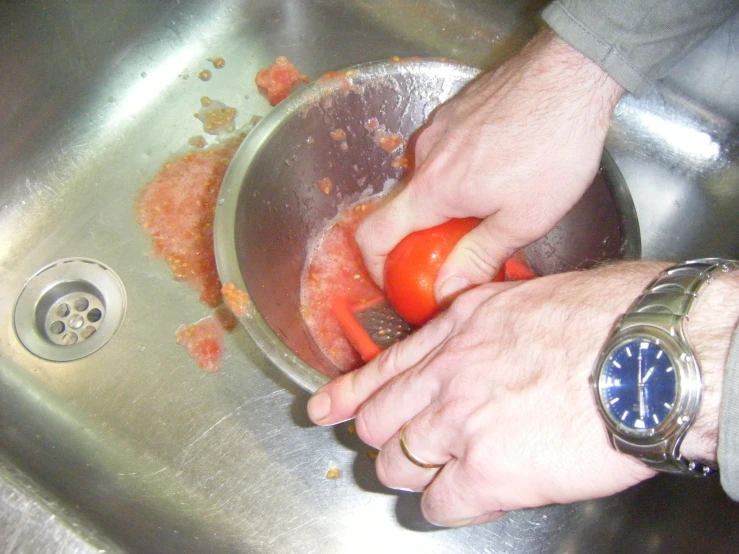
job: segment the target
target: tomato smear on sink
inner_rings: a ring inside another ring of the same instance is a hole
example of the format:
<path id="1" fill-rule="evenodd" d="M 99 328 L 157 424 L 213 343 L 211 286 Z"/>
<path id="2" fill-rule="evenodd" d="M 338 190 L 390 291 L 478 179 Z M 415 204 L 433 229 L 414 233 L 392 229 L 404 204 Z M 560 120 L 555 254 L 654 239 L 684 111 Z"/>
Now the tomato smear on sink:
<path id="1" fill-rule="evenodd" d="M 224 309 L 220 309 L 215 313 L 191 325 L 184 325 L 177 329 L 176 334 L 177 343 L 187 349 L 190 355 L 204 372 L 218 372 L 221 367 L 221 362 L 225 348 L 225 335 L 234 329 L 236 323 L 231 313 Z"/>
<path id="2" fill-rule="evenodd" d="M 226 170 L 243 137 L 239 136 L 228 141 L 200 151 L 193 151 L 167 163 L 141 193 L 138 203 L 138 217 L 140 225 L 151 237 L 155 256 L 164 259 L 170 267 L 175 279 L 189 283 L 198 293 L 201 301 L 214 308 L 222 303 L 221 287 L 216 268 L 213 246 L 213 223 L 218 194 Z"/>
<path id="3" fill-rule="evenodd" d="M 213 224 L 218 194 L 228 165 L 244 137 L 238 135 L 228 140 L 202 150 L 189 152 L 165 164 L 156 176 L 144 187 L 137 200 L 137 214 L 140 225 L 151 237 L 154 255 L 167 263 L 175 279 L 189 284 L 198 294 L 201 301 L 214 308 L 222 305 L 225 296 L 228 302 L 240 315 L 248 310 L 248 296 L 232 283 L 222 289 L 217 272 L 213 244 Z M 226 309 L 219 309 L 212 315 L 192 325 L 180 327 L 176 332 L 176 339 L 204 371 L 213 372 L 220 369 L 224 348 L 224 336 L 235 327 L 235 319 Z"/>
<path id="4" fill-rule="evenodd" d="M 266 97 L 271 106 L 275 106 L 287 97 L 298 84 L 309 82 L 309 78 L 299 72 L 295 65 L 283 56 L 278 56 L 274 64 L 266 68 L 260 70 L 257 74 L 255 80 L 260 93 Z"/>
<path id="5" fill-rule="evenodd" d="M 234 313 L 240 317 L 249 317 L 251 304 L 248 294 L 229 282 L 222 287 L 217 271 L 213 246 L 213 225 L 218 194 L 227 169 L 246 132 L 206 148 L 206 141 L 201 137 L 193 139 L 191 145 L 201 150 L 192 151 L 166 163 L 158 173 L 143 189 L 137 199 L 136 208 L 139 224 L 151 237 L 153 254 L 167 263 L 175 279 L 189 284 L 199 294 L 199 299 L 210 307 L 217 308 L 225 302 L 232 312 L 222 309 L 192 325 L 181 326 L 176 333 L 177 343 L 185 347 L 203 370 L 211 372 L 220 369 L 224 348 L 224 335 L 235 327 Z M 299 83 L 309 81 L 287 58 L 280 56 L 272 66 L 258 72 L 255 83 L 273 106 L 286 97 Z M 196 116 L 203 122 L 204 132 L 222 135 L 233 132 L 236 110 L 204 96 L 201 100 L 202 109 Z M 225 62 L 219 58 L 213 60 L 214 67 L 221 68 Z M 253 117 L 251 127 L 257 122 Z"/>

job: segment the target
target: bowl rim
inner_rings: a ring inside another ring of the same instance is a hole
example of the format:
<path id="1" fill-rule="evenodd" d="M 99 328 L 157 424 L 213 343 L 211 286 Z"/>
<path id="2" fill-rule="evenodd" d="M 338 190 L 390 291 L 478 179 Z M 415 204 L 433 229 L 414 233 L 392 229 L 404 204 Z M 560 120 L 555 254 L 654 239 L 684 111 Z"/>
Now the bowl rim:
<path id="1" fill-rule="evenodd" d="M 245 177 L 253 161 L 271 136 L 293 112 L 302 110 L 326 95 L 343 90 L 348 78 L 367 73 L 374 75 L 391 75 L 399 70 L 411 71 L 421 65 L 424 69 L 446 69 L 453 67 L 470 81 L 482 73 L 481 69 L 445 59 L 432 59 L 411 58 L 378 61 L 359 64 L 320 78 L 301 87 L 276 106 L 251 130 L 237 150 L 224 176 L 217 203 L 214 224 L 214 248 L 218 275 L 222 283 L 232 283 L 239 289 L 250 293 L 239 267 L 235 236 L 238 200 L 245 185 Z M 280 371 L 305 391 L 312 393 L 333 379 L 308 364 L 287 346 L 252 303 L 246 316 L 236 316 L 240 323 L 265 355 Z M 620 227 L 624 249 L 622 259 L 632 259 L 641 257 L 640 231 L 633 200 L 622 175 L 611 155 L 604 149 L 601 165 L 608 174 L 611 192 L 621 211 Z"/>

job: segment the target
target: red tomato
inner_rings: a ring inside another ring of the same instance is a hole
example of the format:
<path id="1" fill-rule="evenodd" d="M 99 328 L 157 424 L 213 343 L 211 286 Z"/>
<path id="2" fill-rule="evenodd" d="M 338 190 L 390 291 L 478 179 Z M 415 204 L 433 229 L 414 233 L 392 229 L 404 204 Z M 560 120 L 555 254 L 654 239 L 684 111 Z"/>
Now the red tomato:
<path id="1" fill-rule="evenodd" d="M 526 264 L 512 257 L 505 262 L 503 269 L 504 276 L 506 281 L 530 280 L 539 276 L 531 270 Z"/>
<path id="2" fill-rule="evenodd" d="M 480 220 L 476 218 L 464 218 L 451 220 L 438 226 L 412 233 L 404 238 L 390 253 L 386 259 L 384 277 L 385 291 L 390 302 L 399 314 L 412 325 L 421 326 L 442 311 L 435 299 L 433 288 L 440 268 L 458 241 L 466 234 L 479 224 Z"/>

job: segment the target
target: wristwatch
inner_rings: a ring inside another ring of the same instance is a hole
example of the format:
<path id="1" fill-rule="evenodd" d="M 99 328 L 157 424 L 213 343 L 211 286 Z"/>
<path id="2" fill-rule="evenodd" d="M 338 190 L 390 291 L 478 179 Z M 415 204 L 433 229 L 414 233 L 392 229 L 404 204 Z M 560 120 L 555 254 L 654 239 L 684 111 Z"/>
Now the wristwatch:
<path id="1" fill-rule="evenodd" d="M 656 470 L 702 477 L 714 472 L 715 468 L 697 461 L 689 461 L 680 454 L 680 445 L 698 412 L 703 388 L 701 370 L 697 359 L 685 336 L 684 321 L 700 288 L 721 273 L 739 269 L 739 261 L 707 258 L 682 263 L 663 271 L 645 290 L 616 324 L 597 362 L 591 381 L 599 411 L 604 421 L 613 447 L 617 450 L 635 457 Z"/>

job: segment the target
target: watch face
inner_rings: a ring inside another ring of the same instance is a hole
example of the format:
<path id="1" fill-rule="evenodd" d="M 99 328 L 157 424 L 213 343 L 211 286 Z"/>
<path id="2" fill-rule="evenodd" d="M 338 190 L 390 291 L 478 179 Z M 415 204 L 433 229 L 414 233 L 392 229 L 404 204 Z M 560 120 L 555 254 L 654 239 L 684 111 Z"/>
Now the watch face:
<path id="1" fill-rule="evenodd" d="M 600 376 L 599 385 L 601 400 L 609 416 L 618 426 L 636 431 L 646 430 L 657 426 L 664 421 L 673 410 L 677 396 L 678 388 L 677 377 L 673 362 L 658 341 L 641 338 L 630 340 L 616 347 L 603 364 Z"/>

